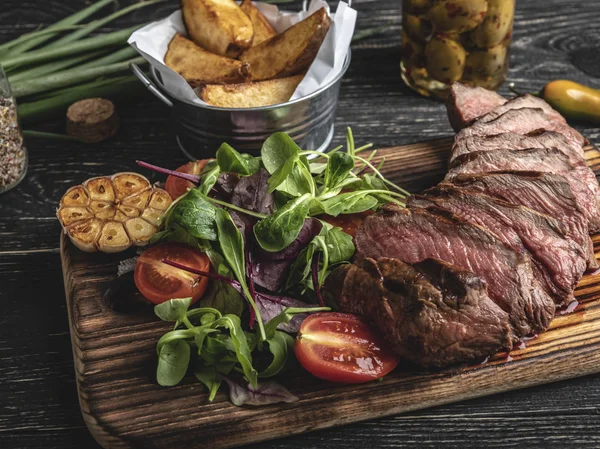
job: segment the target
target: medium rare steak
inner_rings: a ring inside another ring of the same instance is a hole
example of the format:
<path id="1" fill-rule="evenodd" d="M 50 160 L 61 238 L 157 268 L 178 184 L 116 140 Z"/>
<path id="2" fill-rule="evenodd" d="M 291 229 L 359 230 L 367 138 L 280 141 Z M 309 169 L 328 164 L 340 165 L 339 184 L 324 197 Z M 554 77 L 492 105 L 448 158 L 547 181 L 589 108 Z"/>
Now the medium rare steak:
<path id="1" fill-rule="evenodd" d="M 478 87 L 472 87 L 466 86 L 460 83 L 454 83 L 450 90 L 446 105 L 448 116 L 453 129 L 457 132 L 469 125 L 478 118 L 484 115 L 507 102 L 505 98 L 493 91 Z"/>
<path id="2" fill-rule="evenodd" d="M 571 142 L 579 146 L 583 146 L 585 140 L 581 134 L 566 124 L 558 123 L 545 114 L 543 110 L 538 108 L 522 108 L 520 109 L 511 109 L 493 120 L 486 122 L 477 121 L 471 126 L 460 131 L 455 138 L 455 143 L 466 137 L 477 136 L 490 136 L 508 132 L 525 135 L 539 130 L 554 131 L 564 135 Z"/>
<path id="3" fill-rule="evenodd" d="M 398 354 L 421 366 L 436 368 L 483 358 L 499 351 L 510 351 L 513 340 L 507 314 L 489 299 L 485 283 L 476 275 L 443 262 L 429 259 L 413 266 L 408 265 L 397 259 L 381 258 L 376 261 L 367 258 L 356 265 L 348 264 L 340 266 L 327 278 L 325 289 L 334 295 L 341 310 L 362 315 L 375 326 Z"/>
<path id="4" fill-rule="evenodd" d="M 588 230 L 588 222 L 586 217 L 566 180 L 563 176 L 548 173 L 532 172 L 508 172 L 479 175 L 458 175 L 451 181 L 454 185 L 527 207 L 539 212 L 557 218 L 568 230 L 568 236 L 580 246 L 587 254 L 588 269 L 594 269 L 598 268 Z"/>
<path id="5" fill-rule="evenodd" d="M 555 304 L 534 278 L 528 257 L 520 255 L 500 242 L 493 234 L 482 228 L 448 213 L 440 211 L 419 209 L 407 210 L 394 205 L 387 205 L 375 214 L 367 217 L 359 228 L 355 239 L 357 259 L 388 257 L 397 258 L 407 263 L 417 263 L 430 258 L 443 260 L 465 270 L 475 273 L 487 283 L 490 298 L 509 314 L 509 318 L 516 338 L 543 331 L 548 327 L 554 315 Z"/>
<path id="6" fill-rule="evenodd" d="M 526 135 L 511 133 L 504 133 L 492 136 L 474 136 L 461 139 L 454 144 L 449 162 L 452 163 L 454 159 L 464 154 L 480 151 L 495 151 L 499 149 L 520 150 L 534 148 L 556 148 L 566 154 L 573 165 L 582 164 L 586 164 L 582 147 L 573 143 L 568 141 L 563 135 L 554 131 L 545 131 L 541 133 L 534 133 Z"/>
<path id="7" fill-rule="evenodd" d="M 600 214 L 598 200 L 600 196 L 600 187 L 593 172 L 586 166 L 581 165 L 573 166 L 566 155 L 557 149 L 552 148 L 548 149 L 500 150 L 468 153 L 455 158 L 447 175 L 446 180 L 452 181 L 453 177 L 460 174 L 478 174 L 502 171 L 535 171 L 558 174 L 564 176 L 568 182 L 589 223 L 590 232 L 600 231 Z"/>
<path id="8" fill-rule="evenodd" d="M 564 117 L 555 110 L 546 102 L 540 98 L 527 94 L 512 99 L 501 105 L 478 119 L 479 122 L 487 123 L 497 118 L 509 110 L 527 108 L 538 108 L 543 110 L 543 111 L 551 120 L 561 124 L 566 124 Z"/>
<path id="9" fill-rule="evenodd" d="M 409 198 L 408 203 L 409 208 L 419 207 L 424 208 L 435 206 L 452 213 L 466 220 L 485 228 L 495 235 L 504 244 L 520 254 L 530 254 L 533 271 L 536 278 L 559 306 L 566 305 L 574 300 L 573 292 L 586 268 L 586 254 L 579 245 L 566 237 L 567 230 L 553 218 L 524 207 L 482 194 L 455 187 L 450 184 L 442 183 L 435 188 L 428 190 L 424 196 L 417 195 Z"/>

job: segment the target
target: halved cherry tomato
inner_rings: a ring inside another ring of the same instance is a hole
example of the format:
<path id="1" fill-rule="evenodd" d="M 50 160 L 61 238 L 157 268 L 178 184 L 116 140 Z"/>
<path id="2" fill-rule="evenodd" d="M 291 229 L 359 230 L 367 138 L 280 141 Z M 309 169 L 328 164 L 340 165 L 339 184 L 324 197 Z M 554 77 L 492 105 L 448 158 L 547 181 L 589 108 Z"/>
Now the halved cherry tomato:
<path id="1" fill-rule="evenodd" d="M 324 214 L 317 217 L 335 227 L 340 227 L 346 233 L 350 235 L 354 238 L 359 227 L 367 216 L 373 213 L 370 209 L 369 211 L 351 214 L 341 214 L 336 217 Z"/>
<path id="2" fill-rule="evenodd" d="M 174 200 L 186 193 L 188 189 L 195 187 L 192 182 L 170 175 L 167 179 L 165 186 L 165 190 L 169 193 L 173 200 Z M 176 171 L 190 174 L 199 175 L 202 171 L 209 160 L 208 158 L 204 160 L 198 160 L 187 163 L 177 169 Z"/>
<path id="3" fill-rule="evenodd" d="M 337 313 L 315 313 L 307 317 L 302 323 L 295 342 L 295 355 L 304 368 L 316 377 L 330 381 L 344 383 L 360 383 L 370 381 L 385 376 L 397 366 L 400 358 L 387 348 L 382 338 L 373 331 L 360 317 L 351 314 Z"/>
<path id="4" fill-rule="evenodd" d="M 135 284 L 142 295 L 155 305 L 174 298 L 181 298 L 192 297 L 192 303 L 198 301 L 205 291 L 208 283 L 208 278 L 179 269 L 163 263 L 161 259 L 168 259 L 202 271 L 210 271 L 210 259 L 203 253 L 184 244 L 170 242 L 156 245 L 147 250 L 139 257 L 135 267 L 134 276 Z"/>

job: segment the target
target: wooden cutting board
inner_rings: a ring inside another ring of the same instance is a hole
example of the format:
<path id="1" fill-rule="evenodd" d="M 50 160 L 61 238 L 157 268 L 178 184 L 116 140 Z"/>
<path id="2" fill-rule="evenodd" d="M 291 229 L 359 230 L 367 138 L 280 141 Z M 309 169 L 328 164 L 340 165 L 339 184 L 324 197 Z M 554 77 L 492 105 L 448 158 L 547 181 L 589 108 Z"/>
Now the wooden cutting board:
<path id="1" fill-rule="evenodd" d="M 600 275 L 584 277 L 575 293 L 580 305 L 573 313 L 557 315 L 548 331 L 510 353 L 491 357 L 486 363 L 434 373 L 420 372 L 401 366 L 382 381 L 354 386 L 347 386 L 321 381 L 304 372 L 288 374 L 281 382 L 300 398 L 299 402 L 261 407 L 236 407 L 229 403 L 226 393 L 219 393 L 215 401 L 209 404 L 202 385 L 190 376 L 178 387 L 162 388 L 155 381 L 156 354 L 155 343 L 171 326 L 154 318 L 151 309 L 135 313 L 117 313 L 104 302 L 103 295 L 109 284 L 116 278 L 117 264 L 123 255 L 86 254 L 78 250 L 62 235 L 61 254 L 79 396 L 84 419 L 94 437 L 104 448 L 226 448 L 306 432 L 317 429 L 386 416 L 600 372 Z M 415 193 L 439 182 L 446 172 L 446 159 L 453 139 L 438 140 L 380 150 L 377 158 L 385 157 L 384 173 L 391 179 Z M 591 146 L 586 148 L 586 157 L 595 173 L 600 172 L 600 152 Z M 596 252 L 600 249 L 600 234 L 593 237 Z"/>

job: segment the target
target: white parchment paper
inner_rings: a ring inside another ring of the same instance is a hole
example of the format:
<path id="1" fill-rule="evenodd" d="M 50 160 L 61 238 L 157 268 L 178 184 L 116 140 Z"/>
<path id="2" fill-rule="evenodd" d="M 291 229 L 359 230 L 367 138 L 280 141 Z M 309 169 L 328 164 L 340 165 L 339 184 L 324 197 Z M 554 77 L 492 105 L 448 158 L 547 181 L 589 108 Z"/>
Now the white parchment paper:
<path id="1" fill-rule="evenodd" d="M 332 25 L 314 61 L 303 80 L 298 86 L 291 99 L 296 99 L 308 95 L 327 84 L 341 72 L 350 44 L 354 31 L 357 13 L 344 2 L 340 2 L 335 13 L 331 15 L 328 3 L 322 0 L 312 0 L 307 10 L 299 12 L 280 11 L 277 6 L 259 2 L 255 2 L 256 6 L 266 17 L 278 33 L 284 31 L 291 26 L 307 17 L 324 6 L 332 18 Z M 166 18 L 152 23 L 134 32 L 128 40 L 129 44 L 161 74 L 164 89 L 171 95 L 178 99 L 199 104 L 205 104 L 196 94 L 190 85 L 177 73 L 164 64 L 164 58 L 169 44 L 176 33 L 187 35 L 180 9 Z"/>

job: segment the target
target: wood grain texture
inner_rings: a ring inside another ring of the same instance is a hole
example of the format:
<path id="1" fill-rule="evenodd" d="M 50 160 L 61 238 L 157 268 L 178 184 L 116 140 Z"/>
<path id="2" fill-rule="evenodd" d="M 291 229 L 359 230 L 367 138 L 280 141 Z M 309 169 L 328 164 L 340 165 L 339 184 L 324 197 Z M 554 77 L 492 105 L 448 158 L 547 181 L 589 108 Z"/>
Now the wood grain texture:
<path id="1" fill-rule="evenodd" d="M 97 441 L 105 448 L 126 449 L 139 447 L 160 449 L 180 446 L 199 447 L 198 441 L 212 448 L 227 448 L 384 416 L 397 414 L 600 372 L 600 275 L 585 276 L 575 292 L 579 305 L 574 313 L 558 315 L 548 331 L 507 354 L 497 354 L 483 364 L 451 369 L 433 373 L 400 367 L 382 381 L 355 386 L 346 386 L 320 381 L 304 371 L 288 373 L 282 381 L 301 400 L 295 403 L 262 407 L 234 407 L 223 392 L 210 404 L 202 386 L 189 377 L 178 387 L 162 388 L 155 381 L 156 354 L 154 348 L 161 335 L 170 329 L 170 325 L 153 317 L 150 308 L 128 314 L 114 312 L 103 299 L 103 292 L 116 277 L 117 265 L 124 255 L 85 254 L 77 249 L 62 234 L 61 254 L 80 402 L 85 422 Z M 383 170 L 387 177 L 414 192 L 436 184 L 446 172 L 446 162 L 452 143 L 452 137 L 432 141 L 379 150 L 377 158 L 386 160 Z M 600 153 L 591 146 L 586 149 L 586 158 L 593 169 L 600 170 Z M 600 234 L 592 239 L 600 248 Z"/>
<path id="2" fill-rule="evenodd" d="M 149 94 L 132 103 L 118 106 L 124 125 L 115 139 L 99 145 L 29 141 L 30 164 L 27 178 L 16 189 L 0 197 L 0 389 L 0 447 L 24 449 L 65 449 L 98 448 L 83 422 L 77 398 L 57 236 L 60 228 L 53 213 L 65 189 L 92 176 L 137 168 L 133 160 L 142 158 L 167 166 L 177 166 L 185 161 L 174 140 L 167 109 Z M 408 448 L 497 448 L 600 447 L 600 375 L 592 376 L 498 395 L 362 423 L 326 429 L 255 445 L 251 449 Z M 357 0 L 353 3 L 359 12 L 357 30 L 389 23 L 396 24 L 384 34 L 353 44 L 353 61 L 343 80 L 336 122 L 335 145 L 343 142 L 345 126 L 352 126 L 358 143 L 372 142 L 379 147 L 398 145 L 452 135 L 442 104 L 418 96 L 404 86 L 399 75 L 401 1 L 395 0 Z M 567 77 L 600 89 L 600 10 L 597 0 L 518 0 L 509 79 L 524 91 L 536 91 L 548 80 Z M 91 0 L 2 0 L 0 11 L 0 43 L 62 18 L 89 4 Z M 179 0 L 168 0 L 117 20 L 105 30 L 113 30 L 164 17 L 178 6 Z M 577 128 L 595 143 L 600 144 L 600 127 L 576 123 Z M 62 115 L 43 127 L 47 131 L 65 132 Z M 137 0 L 120 0 L 122 7 Z M 296 0 L 288 8 L 297 9 L 300 3 Z"/>

